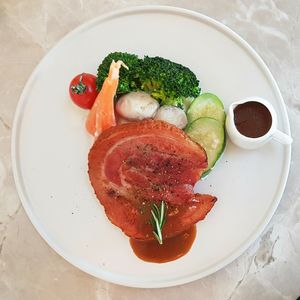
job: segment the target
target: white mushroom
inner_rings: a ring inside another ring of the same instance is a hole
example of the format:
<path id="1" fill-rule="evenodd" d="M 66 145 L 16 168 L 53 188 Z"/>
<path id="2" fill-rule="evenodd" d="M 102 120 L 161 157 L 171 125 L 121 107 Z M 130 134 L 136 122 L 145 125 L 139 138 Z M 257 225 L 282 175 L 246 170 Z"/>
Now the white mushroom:
<path id="1" fill-rule="evenodd" d="M 148 94 L 143 92 L 132 92 L 121 96 L 116 105 L 116 109 L 119 115 L 130 120 L 141 120 L 154 117 L 156 112 L 159 107 L 159 103 L 153 98 Z"/>
<path id="2" fill-rule="evenodd" d="M 185 127 L 187 124 L 187 118 L 185 112 L 181 109 L 177 107 L 173 106 L 165 105 L 159 108 L 154 118 L 154 119 L 161 120 L 165 121 L 176 126 L 177 127 L 181 129 Z"/>

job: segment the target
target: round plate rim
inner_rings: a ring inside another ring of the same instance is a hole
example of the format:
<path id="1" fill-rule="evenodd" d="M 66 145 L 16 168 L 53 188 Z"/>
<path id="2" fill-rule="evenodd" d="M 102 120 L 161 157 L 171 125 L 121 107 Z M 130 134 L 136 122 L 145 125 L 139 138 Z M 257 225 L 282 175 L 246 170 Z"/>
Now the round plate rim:
<path id="1" fill-rule="evenodd" d="M 117 18 L 127 14 L 134 14 L 156 12 L 161 12 L 187 16 L 208 24 L 216 29 L 220 31 L 240 45 L 254 60 L 259 66 L 269 81 L 276 96 L 279 100 L 283 117 L 283 123 L 284 131 L 290 135 L 290 127 L 285 104 L 277 84 L 270 71 L 262 59 L 252 47 L 241 37 L 227 26 L 203 14 L 193 11 L 177 7 L 156 5 L 146 5 L 126 8 L 118 10 L 112 13 L 104 14 L 89 21 L 79 26 L 66 35 L 43 57 L 30 76 L 21 94 L 16 110 L 13 123 L 11 146 L 12 169 L 17 191 L 24 209 L 35 228 L 52 249 L 70 263 L 85 272 L 101 279 L 117 284 L 125 286 L 143 288 L 158 288 L 174 286 L 191 282 L 209 275 L 223 268 L 237 258 L 248 249 L 251 244 L 256 240 L 266 227 L 278 206 L 286 185 L 290 166 L 291 152 L 291 145 L 287 146 L 284 157 L 285 163 L 283 170 L 283 175 L 280 185 L 277 189 L 277 193 L 270 208 L 263 221 L 259 224 L 257 228 L 245 242 L 225 259 L 204 271 L 182 277 L 160 281 L 151 280 L 141 281 L 102 270 L 99 272 L 93 272 L 84 261 L 80 261 L 76 258 L 70 257 L 49 237 L 46 229 L 39 223 L 39 219 L 31 210 L 25 191 L 23 187 L 21 173 L 19 169 L 18 153 L 18 134 L 24 106 L 27 100 L 26 96 L 39 71 L 48 55 L 57 48 L 65 41 L 70 38 L 94 25 L 109 19 Z"/>

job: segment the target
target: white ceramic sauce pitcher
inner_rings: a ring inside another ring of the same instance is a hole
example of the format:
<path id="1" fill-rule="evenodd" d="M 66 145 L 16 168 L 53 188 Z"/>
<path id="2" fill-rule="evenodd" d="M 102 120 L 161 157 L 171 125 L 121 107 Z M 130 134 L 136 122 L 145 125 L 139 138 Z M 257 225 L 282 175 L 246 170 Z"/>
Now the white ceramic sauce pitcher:
<path id="1" fill-rule="evenodd" d="M 247 149 L 256 149 L 262 146 L 270 140 L 273 139 L 283 144 L 287 145 L 292 143 L 292 138 L 288 135 L 284 133 L 277 129 L 277 115 L 275 110 L 269 102 L 264 99 L 257 97 L 248 97 L 248 98 L 232 103 L 229 107 L 226 119 L 226 129 L 229 137 L 234 144 L 242 148 Z M 234 121 L 234 110 L 238 105 L 243 104 L 250 101 L 253 102 L 257 102 L 263 104 L 269 111 L 271 115 L 272 121 L 271 126 L 267 133 L 262 136 L 256 138 L 248 137 L 240 133 L 237 128 Z"/>

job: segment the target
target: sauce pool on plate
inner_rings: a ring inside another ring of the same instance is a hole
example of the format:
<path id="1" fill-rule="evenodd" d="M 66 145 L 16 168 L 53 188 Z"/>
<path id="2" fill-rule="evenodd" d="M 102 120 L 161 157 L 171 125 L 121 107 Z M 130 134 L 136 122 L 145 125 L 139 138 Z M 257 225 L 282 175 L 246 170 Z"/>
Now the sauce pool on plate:
<path id="1" fill-rule="evenodd" d="M 141 259 L 148 262 L 159 263 L 163 263 L 175 260 L 185 255 L 190 249 L 195 239 L 196 235 L 196 225 L 174 237 L 170 238 L 164 240 L 162 245 L 159 244 L 157 240 L 147 241 L 142 241 L 130 238 L 130 244 L 135 254 Z"/>
<path id="2" fill-rule="evenodd" d="M 254 101 L 250 101 L 239 105 L 234 109 L 234 122 L 237 129 L 241 134 L 247 137 L 253 138 L 257 138 L 263 136 L 268 132 L 271 127 L 272 123 L 272 117 L 270 112 L 266 106 L 261 103 Z"/>

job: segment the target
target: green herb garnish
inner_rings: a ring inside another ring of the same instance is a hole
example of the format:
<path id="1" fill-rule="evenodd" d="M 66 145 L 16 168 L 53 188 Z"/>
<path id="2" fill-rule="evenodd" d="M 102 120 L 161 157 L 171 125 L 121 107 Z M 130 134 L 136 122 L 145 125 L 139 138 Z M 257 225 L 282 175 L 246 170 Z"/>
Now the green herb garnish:
<path id="1" fill-rule="evenodd" d="M 76 85 L 72 85 L 71 88 L 72 93 L 75 94 L 81 95 L 82 94 L 85 92 L 87 87 L 86 86 L 83 82 L 83 77 L 84 73 L 83 72 L 80 76 L 79 81 Z"/>
<path id="2" fill-rule="evenodd" d="M 153 233 L 159 244 L 163 244 L 163 241 L 162 230 L 166 220 L 166 205 L 164 201 L 161 201 L 161 204 L 159 208 L 156 204 L 153 204 L 152 207 L 151 211 L 152 217 L 150 222 L 151 222 L 153 229 Z"/>

